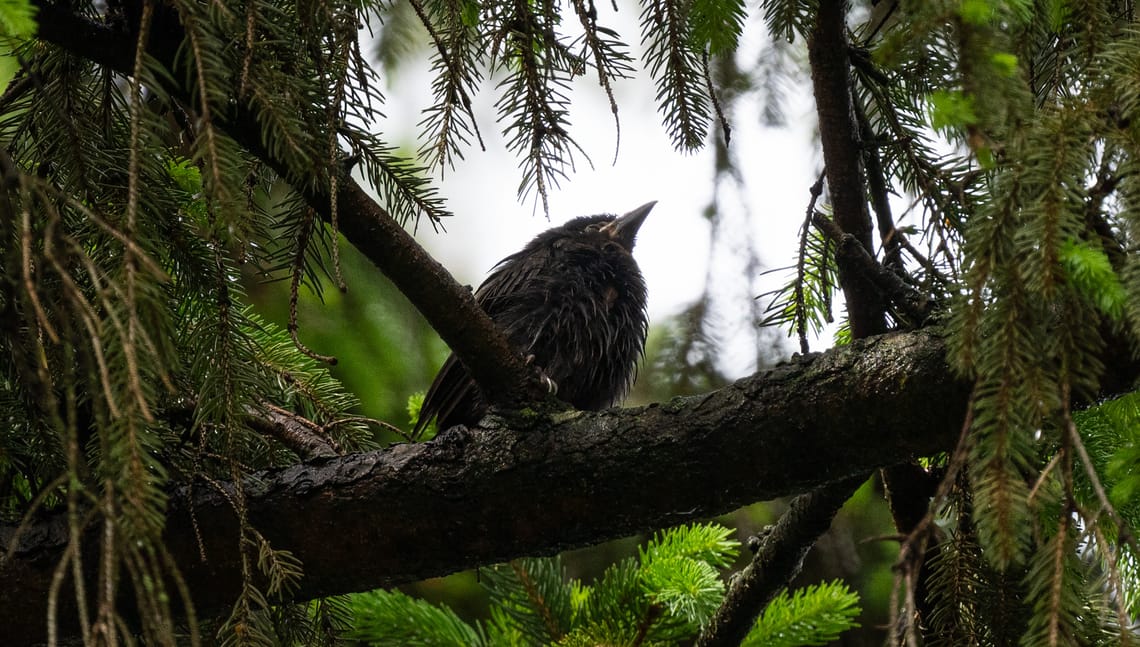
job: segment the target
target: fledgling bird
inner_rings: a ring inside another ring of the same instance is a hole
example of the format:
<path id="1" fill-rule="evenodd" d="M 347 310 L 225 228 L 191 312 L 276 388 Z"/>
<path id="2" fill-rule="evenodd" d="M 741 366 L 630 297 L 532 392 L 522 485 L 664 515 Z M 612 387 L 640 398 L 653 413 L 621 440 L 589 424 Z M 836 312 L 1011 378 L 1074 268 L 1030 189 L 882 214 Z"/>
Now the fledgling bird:
<path id="1" fill-rule="evenodd" d="M 635 375 L 637 362 L 643 353 L 648 327 L 646 283 L 632 254 L 637 232 L 656 202 L 650 202 L 619 217 L 610 214 L 580 217 L 539 234 L 520 251 L 500 261 L 474 295 L 477 302 L 505 334 L 511 345 L 536 366 L 555 384 L 557 397 L 581 410 L 599 410 L 610 406 L 626 395 Z M 434 417 L 441 431 L 460 424 L 474 425 L 486 414 L 488 406 L 468 371 L 453 354 L 446 360 L 426 394 L 412 437 L 417 437 Z"/>

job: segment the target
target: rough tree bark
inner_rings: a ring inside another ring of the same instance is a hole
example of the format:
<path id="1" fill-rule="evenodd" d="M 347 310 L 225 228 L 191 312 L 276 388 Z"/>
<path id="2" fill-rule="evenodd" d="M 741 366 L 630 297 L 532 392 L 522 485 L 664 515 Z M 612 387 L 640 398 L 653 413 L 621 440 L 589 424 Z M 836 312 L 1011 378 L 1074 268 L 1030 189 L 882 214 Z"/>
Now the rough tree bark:
<path id="1" fill-rule="evenodd" d="M 880 336 L 767 370 L 710 393 L 637 408 L 515 419 L 509 427 L 445 434 L 435 441 L 289 467 L 250 479 L 244 486 L 250 522 L 278 548 L 292 551 L 304 564 L 305 576 L 294 597 L 298 600 L 413 581 L 525 555 L 544 555 L 720 514 L 752 502 L 798 493 L 883 466 L 951 449 L 959 432 L 969 386 L 953 378 L 944 360 L 945 346 L 937 330 Z M 167 544 L 183 573 L 200 615 L 220 611 L 234 600 L 241 578 L 236 551 L 237 521 L 227 497 L 208 486 L 182 487 L 172 495 L 167 531 Z M 0 576 L 0 625 L 12 643 L 42 638 L 51 577 L 67 539 L 63 518 L 35 521 L 24 533 Z M 207 560 L 202 562 L 188 511 L 193 507 Z M 10 543 L 15 528 L 0 527 L 0 546 Z"/>
<path id="2" fill-rule="evenodd" d="M 819 122 L 820 136 L 830 197 L 835 219 L 842 231 L 855 237 L 867 251 L 873 254 L 872 227 L 867 208 L 861 170 L 862 149 L 854 123 L 854 115 L 850 91 L 849 49 L 845 34 L 847 9 L 846 0 L 822 0 L 808 46 L 809 59 Z M 851 268 L 840 264 L 839 278 L 842 285 L 852 333 L 856 339 L 884 332 L 886 324 L 884 317 L 885 305 L 877 289 L 869 279 Z"/>

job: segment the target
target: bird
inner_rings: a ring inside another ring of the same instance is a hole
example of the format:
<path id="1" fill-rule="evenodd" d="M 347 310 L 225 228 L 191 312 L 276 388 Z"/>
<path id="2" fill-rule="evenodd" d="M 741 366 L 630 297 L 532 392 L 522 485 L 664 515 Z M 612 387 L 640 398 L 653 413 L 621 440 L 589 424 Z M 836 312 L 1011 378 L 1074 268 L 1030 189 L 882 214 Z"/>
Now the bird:
<path id="1" fill-rule="evenodd" d="M 604 214 L 579 217 L 540 233 L 519 251 L 499 261 L 474 294 L 476 302 L 504 333 L 510 345 L 538 369 L 558 398 L 580 410 L 600 410 L 614 405 L 629 392 L 644 348 L 648 328 L 647 287 L 639 267 L 632 254 L 638 232 L 655 204 L 654 200 L 622 215 Z M 457 425 L 474 426 L 487 414 L 488 405 L 479 388 L 455 354 L 448 356 L 424 397 L 412 437 L 417 439 L 434 418 L 441 432 Z"/>

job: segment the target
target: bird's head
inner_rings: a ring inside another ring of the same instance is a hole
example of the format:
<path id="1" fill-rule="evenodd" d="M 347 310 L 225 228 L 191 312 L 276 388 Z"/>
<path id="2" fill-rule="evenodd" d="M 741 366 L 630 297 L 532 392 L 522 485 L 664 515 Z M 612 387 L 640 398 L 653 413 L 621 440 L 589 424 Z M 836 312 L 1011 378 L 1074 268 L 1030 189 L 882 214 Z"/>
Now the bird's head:
<path id="1" fill-rule="evenodd" d="M 561 228 L 565 233 L 574 236 L 582 236 L 595 237 L 604 242 L 614 242 L 618 244 L 628 252 L 632 252 L 639 229 L 657 201 L 652 201 L 620 216 L 606 215 L 586 216 L 569 221 Z"/>

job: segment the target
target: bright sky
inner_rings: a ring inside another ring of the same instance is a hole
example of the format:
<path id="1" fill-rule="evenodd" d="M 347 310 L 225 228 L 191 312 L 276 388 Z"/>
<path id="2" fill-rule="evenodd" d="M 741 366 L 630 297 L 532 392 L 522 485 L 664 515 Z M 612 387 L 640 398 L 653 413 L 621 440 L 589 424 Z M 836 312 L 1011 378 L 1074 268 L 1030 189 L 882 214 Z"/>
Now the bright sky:
<path id="1" fill-rule="evenodd" d="M 614 87 L 621 120 L 621 146 L 614 165 L 615 128 L 607 100 L 589 75 L 575 86 L 570 113 L 571 133 L 595 163 L 592 170 L 584 158 L 577 159 L 577 172 L 550 193 L 550 221 L 532 198 L 520 204 L 515 191 L 521 178 L 516 158 L 506 151 L 493 106 L 496 95 L 490 83 L 474 102 L 487 152 L 473 149 L 437 183 L 456 217 L 446 223 L 447 233 L 435 233 L 427 222 L 422 223 L 417 237 L 461 282 L 477 286 L 497 261 L 520 248 L 538 232 L 580 215 L 624 212 L 651 200 L 659 202 L 640 232 L 635 253 L 649 286 L 651 323 L 677 313 L 700 296 L 709 264 L 709 225 L 701 214 L 713 195 L 713 151 L 711 147 L 691 156 L 674 151 L 655 105 L 655 90 L 647 72 L 638 69 L 638 78 L 621 81 Z M 743 194 L 725 191 L 721 208 L 731 215 L 727 222 L 750 228 L 766 270 L 793 263 L 799 228 L 819 166 L 812 153 L 815 118 L 808 88 L 793 88 L 786 112 L 788 127 L 779 129 L 761 127 L 759 98 L 742 99 L 738 104 L 731 147 L 746 183 Z M 421 111 L 430 104 L 430 69 L 425 58 L 402 69 L 387 89 L 385 132 L 393 143 L 413 146 Z M 715 253 L 714 283 L 731 290 L 734 299 L 749 298 L 785 282 L 787 275 L 775 274 L 764 279 L 766 285 L 758 290 L 726 253 Z M 612 23 L 629 41 L 638 31 L 628 10 Z M 735 376 L 750 372 L 752 351 L 745 348 L 737 365 L 723 367 Z M 726 239 L 730 245 L 747 239 L 740 231 Z M 759 48 L 744 45 L 742 55 Z M 757 22 L 751 30 L 764 30 Z M 737 317 L 729 311 L 720 317 Z"/>

